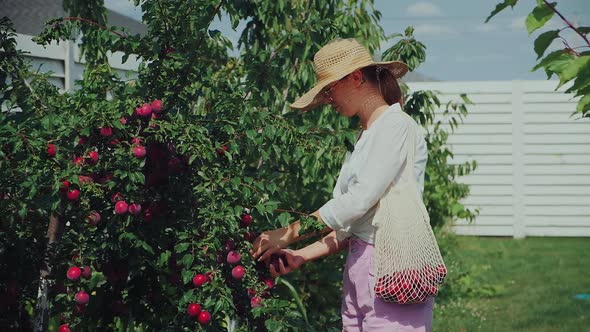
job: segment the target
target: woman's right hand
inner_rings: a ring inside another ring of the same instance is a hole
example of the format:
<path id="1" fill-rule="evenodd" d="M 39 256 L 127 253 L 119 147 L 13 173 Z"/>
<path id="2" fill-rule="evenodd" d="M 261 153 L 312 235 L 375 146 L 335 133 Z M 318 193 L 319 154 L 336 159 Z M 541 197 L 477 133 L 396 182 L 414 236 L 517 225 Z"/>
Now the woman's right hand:
<path id="1" fill-rule="evenodd" d="M 276 260 L 271 260 L 269 268 L 272 276 L 276 278 L 276 277 L 287 274 L 295 270 L 300 268 L 307 260 L 297 251 L 292 250 L 288 249 L 282 249 L 275 254 L 278 256 Z"/>
<path id="2" fill-rule="evenodd" d="M 271 255 L 288 246 L 291 242 L 290 235 L 290 229 L 287 227 L 266 231 L 256 238 L 253 244 L 251 253 L 255 260 L 264 261 L 270 258 Z"/>

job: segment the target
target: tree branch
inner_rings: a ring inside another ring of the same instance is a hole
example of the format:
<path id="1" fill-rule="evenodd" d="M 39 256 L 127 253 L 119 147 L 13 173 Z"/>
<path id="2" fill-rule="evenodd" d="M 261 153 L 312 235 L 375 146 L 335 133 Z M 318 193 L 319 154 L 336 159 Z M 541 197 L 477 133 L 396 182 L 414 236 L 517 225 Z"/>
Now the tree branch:
<path id="1" fill-rule="evenodd" d="M 586 36 L 576 29 L 570 21 L 563 16 L 560 12 L 555 9 L 555 7 L 550 5 L 547 0 L 543 0 L 546 5 L 555 13 L 573 30 L 579 35 L 580 35 L 585 42 L 590 46 L 590 42 Z"/>

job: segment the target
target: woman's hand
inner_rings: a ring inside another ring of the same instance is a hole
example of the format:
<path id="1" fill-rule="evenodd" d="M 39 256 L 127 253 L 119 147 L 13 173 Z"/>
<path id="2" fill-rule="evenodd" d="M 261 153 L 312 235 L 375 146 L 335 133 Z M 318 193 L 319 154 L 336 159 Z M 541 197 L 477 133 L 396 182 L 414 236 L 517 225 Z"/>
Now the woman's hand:
<path id="1" fill-rule="evenodd" d="M 276 277 L 287 274 L 291 272 L 300 268 L 306 261 L 306 260 L 298 251 L 294 251 L 289 249 L 282 249 L 275 254 L 278 256 L 275 260 L 271 259 L 269 269 L 273 277 Z"/>
<path id="2" fill-rule="evenodd" d="M 287 247 L 291 242 L 291 231 L 288 226 L 283 228 L 277 229 L 264 232 L 254 240 L 251 252 L 254 258 L 260 261 L 264 261 L 270 258 L 270 256 L 283 248 Z"/>

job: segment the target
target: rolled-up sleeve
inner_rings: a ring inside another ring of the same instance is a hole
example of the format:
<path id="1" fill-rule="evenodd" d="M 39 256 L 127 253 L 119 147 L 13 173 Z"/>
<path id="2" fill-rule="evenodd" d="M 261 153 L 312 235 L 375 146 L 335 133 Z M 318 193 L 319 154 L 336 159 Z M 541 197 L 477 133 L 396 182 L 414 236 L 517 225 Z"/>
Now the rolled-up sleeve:
<path id="1" fill-rule="evenodd" d="M 367 151 L 366 158 L 353 183 L 349 185 L 346 193 L 332 199 L 322 206 L 319 211 L 321 217 L 327 226 L 335 230 L 347 231 L 353 223 L 367 213 L 380 199 L 398 174 L 402 171 L 406 158 L 406 151 L 404 147 L 407 140 L 410 123 L 405 117 L 396 121 L 388 121 L 384 123 L 379 123 L 379 127 L 373 132 L 366 146 Z"/>

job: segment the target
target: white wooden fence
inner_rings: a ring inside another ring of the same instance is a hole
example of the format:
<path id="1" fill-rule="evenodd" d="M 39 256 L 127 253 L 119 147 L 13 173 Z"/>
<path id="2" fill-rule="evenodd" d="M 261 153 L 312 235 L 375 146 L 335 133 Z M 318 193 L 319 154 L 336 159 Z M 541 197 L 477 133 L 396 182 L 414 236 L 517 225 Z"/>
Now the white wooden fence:
<path id="1" fill-rule="evenodd" d="M 492 82 L 419 82 L 409 83 L 411 90 L 438 90 L 443 104 L 450 100 L 460 101 L 459 94 L 466 93 L 475 104 L 469 106 L 470 113 L 449 140 L 455 155 L 453 162 L 476 160 L 479 166 L 473 174 L 459 179 L 471 186 L 471 194 L 464 202 L 468 207 L 480 209 L 481 213 L 473 224 L 461 220 L 453 227 L 457 233 L 468 235 L 511 236 L 518 238 L 529 236 L 590 236 L 590 143 L 590 119 L 577 120 L 570 117 L 577 103 L 561 89 L 555 92 L 555 81 L 496 81 Z M 74 89 L 74 80 L 81 79 L 84 67 L 78 46 L 71 42 L 64 42 L 43 48 L 31 41 L 31 36 L 19 34 L 17 40 L 19 48 L 32 53 L 27 57 L 43 72 L 52 71 L 51 80 L 64 91 Z M 110 55 L 110 63 L 122 76 L 135 77 L 139 61 L 132 57 L 125 63 L 121 62 L 122 53 Z"/>
<path id="2" fill-rule="evenodd" d="M 580 116 L 570 117 L 576 107 L 576 101 L 562 92 L 566 89 L 554 90 L 557 85 L 555 81 L 496 81 L 492 82 L 418 82 L 409 84 L 412 90 L 436 90 L 441 92 L 440 99 L 444 103 L 450 100 L 460 101 L 459 94 L 465 92 L 474 103 L 468 107 L 469 113 L 464 122 L 449 139 L 454 155 L 453 163 L 476 160 L 479 166 L 472 174 L 460 178 L 460 182 L 470 184 L 471 194 L 464 202 L 466 206 L 480 209 L 480 214 L 474 223 L 460 221 L 453 227 L 457 233 L 468 235 L 511 236 L 518 238 L 529 236 L 590 236 L 590 119 L 574 119 Z"/>

